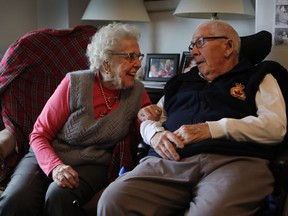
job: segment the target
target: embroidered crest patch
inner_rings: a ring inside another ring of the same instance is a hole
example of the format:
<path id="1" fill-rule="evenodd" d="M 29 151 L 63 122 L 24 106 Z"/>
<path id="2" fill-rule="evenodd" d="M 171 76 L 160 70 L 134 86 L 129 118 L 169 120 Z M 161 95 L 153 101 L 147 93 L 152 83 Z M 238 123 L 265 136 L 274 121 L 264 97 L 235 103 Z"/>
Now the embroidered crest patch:
<path id="1" fill-rule="evenodd" d="M 235 97 L 241 100 L 245 100 L 246 99 L 246 95 L 244 91 L 245 86 L 240 83 L 236 83 L 236 86 L 231 88 L 230 90 L 230 94 L 234 97 Z"/>

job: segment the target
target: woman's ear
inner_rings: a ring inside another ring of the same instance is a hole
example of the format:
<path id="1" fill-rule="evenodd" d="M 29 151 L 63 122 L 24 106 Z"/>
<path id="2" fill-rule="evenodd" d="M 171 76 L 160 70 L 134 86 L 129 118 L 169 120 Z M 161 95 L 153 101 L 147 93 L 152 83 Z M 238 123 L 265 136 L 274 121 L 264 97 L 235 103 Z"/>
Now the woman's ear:
<path id="1" fill-rule="evenodd" d="M 102 64 L 103 67 L 105 71 L 110 71 L 110 67 L 108 61 L 104 61 Z"/>

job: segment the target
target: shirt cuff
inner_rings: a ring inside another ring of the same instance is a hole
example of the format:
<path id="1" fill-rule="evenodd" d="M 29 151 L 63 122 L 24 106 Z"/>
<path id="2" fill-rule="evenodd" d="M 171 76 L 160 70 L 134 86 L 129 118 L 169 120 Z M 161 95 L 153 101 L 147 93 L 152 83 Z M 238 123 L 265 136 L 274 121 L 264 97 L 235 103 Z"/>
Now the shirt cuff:
<path id="1" fill-rule="evenodd" d="M 151 143 L 151 138 L 156 134 L 154 133 L 160 132 L 165 130 L 161 122 L 157 122 L 148 120 L 143 122 L 142 121 L 140 128 L 140 132 L 144 142 L 150 145 Z"/>
<path id="2" fill-rule="evenodd" d="M 225 138 L 227 136 L 224 129 L 226 127 L 222 127 L 224 126 L 219 122 L 221 121 L 207 121 L 209 122 L 205 122 L 208 124 L 210 132 L 212 139 L 223 138 Z"/>

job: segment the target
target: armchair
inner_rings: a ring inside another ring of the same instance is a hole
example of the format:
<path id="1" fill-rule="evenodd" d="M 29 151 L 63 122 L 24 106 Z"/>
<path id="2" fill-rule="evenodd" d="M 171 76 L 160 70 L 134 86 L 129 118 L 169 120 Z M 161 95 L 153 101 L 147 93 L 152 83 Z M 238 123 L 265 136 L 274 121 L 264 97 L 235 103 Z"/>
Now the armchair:
<path id="1" fill-rule="evenodd" d="M 67 72 L 88 68 L 88 65 L 85 54 L 87 45 L 90 41 L 91 36 L 98 30 L 92 26 L 78 26 L 73 29 L 67 30 L 56 30 L 50 29 L 38 30 L 29 32 L 14 42 L 7 50 L 0 64 L 0 99 L 1 103 L 0 134 L 0 186 L 4 189 L 14 168 L 26 152 L 29 146 L 29 135 L 32 130 L 34 122 L 42 109 L 45 103 Z"/>

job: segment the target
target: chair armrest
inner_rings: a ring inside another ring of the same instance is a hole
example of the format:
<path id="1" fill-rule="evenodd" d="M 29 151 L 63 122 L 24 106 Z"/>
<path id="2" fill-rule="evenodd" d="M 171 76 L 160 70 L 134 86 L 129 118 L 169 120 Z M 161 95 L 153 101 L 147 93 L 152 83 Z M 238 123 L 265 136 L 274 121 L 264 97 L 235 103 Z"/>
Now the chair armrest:
<path id="1" fill-rule="evenodd" d="M 282 151 L 277 155 L 272 164 L 273 168 L 273 172 L 276 178 L 278 186 L 280 184 L 281 187 L 287 191 L 288 191 L 288 150 L 286 150 Z"/>
<path id="2" fill-rule="evenodd" d="M 10 133 L 6 128 L 0 131 L 0 163 L 2 163 L 6 157 L 7 157 L 12 153 L 16 146 L 16 140 L 13 135 L 14 134 Z"/>
<path id="3" fill-rule="evenodd" d="M 137 160 L 139 161 L 146 156 L 147 156 L 148 152 L 150 148 L 150 146 L 144 142 L 143 141 L 139 143 L 137 147 Z"/>
<path id="4" fill-rule="evenodd" d="M 283 213 L 284 209 L 287 213 L 288 210 L 286 206 L 287 201 L 288 187 L 288 150 L 284 149 L 280 151 L 273 161 L 271 165 L 272 165 L 272 170 L 275 178 L 274 191 L 273 193 L 274 201 L 275 202 L 277 207 L 275 216 L 280 216 L 284 215 Z"/>

